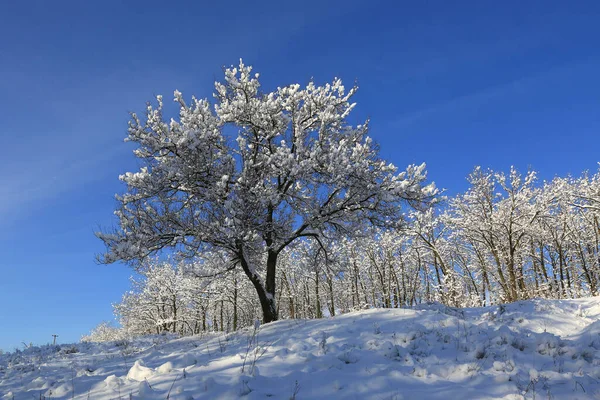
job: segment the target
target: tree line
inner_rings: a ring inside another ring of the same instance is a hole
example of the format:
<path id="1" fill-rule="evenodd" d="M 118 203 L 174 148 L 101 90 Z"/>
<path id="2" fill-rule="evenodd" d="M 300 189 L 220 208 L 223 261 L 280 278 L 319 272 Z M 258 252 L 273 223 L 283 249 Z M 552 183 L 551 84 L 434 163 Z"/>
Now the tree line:
<path id="1" fill-rule="evenodd" d="M 340 239 L 319 242 L 310 238 L 297 242 L 281 255 L 276 281 L 279 288 L 275 301 L 279 318 L 319 318 L 372 307 L 387 308 L 408 307 L 425 302 L 437 302 L 454 307 L 487 306 L 531 298 L 574 298 L 597 295 L 600 276 L 600 173 L 578 177 L 557 177 L 551 181 L 539 183 L 533 170 L 521 176 L 513 167 L 507 174 L 476 168 L 468 178 L 470 186 L 465 192 L 439 201 L 425 209 L 409 211 L 401 228 L 387 230 L 376 228 Z M 114 308 L 115 314 L 128 335 L 170 332 L 184 335 L 215 331 L 231 331 L 250 324 L 261 315 L 261 307 L 252 286 L 239 268 L 231 268 L 227 252 L 205 252 L 193 261 L 148 261 L 132 283 L 132 288 Z"/>

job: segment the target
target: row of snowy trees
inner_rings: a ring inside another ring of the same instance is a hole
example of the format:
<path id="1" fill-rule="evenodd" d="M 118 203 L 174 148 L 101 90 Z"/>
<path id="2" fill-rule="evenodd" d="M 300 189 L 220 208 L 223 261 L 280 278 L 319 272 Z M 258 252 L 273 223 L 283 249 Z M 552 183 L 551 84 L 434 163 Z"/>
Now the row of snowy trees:
<path id="1" fill-rule="evenodd" d="M 139 272 L 132 289 L 114 309 L 126 331 L 135 334 L 169 331 L 182 334 L 235 329 L 260 316 L 265 324 L 281 318 L 316 318 L 365 307 L 394 307 L 428 301 L 464 306 L 506 302 L 534 296 L 567 297 L 596 294 L 598 285 L 599 177 L 565 178 L 537 186 L 534 172 L 522 176 L 512 169 L 508 175 L 477 169 L 469 176 L 470 190 L 451 199 L 442 199 L 434 185 L 426 182 L 425 165 L 410 165 L 404 172 L 379 157 L 378 147 L 369 136 L 369 122 L 356 125 L 349 123 L 356 87 L 346 90 L 339 78 L 324 86 L 292 84 L 264 93 L 257 75 L 240 61 L 239 66 L 226 69 L 224 81 L 215 83 L 213 102 L 192 97 L 189 104 L 178 90 L 173 94 L 179 117 L 171 119 L 160 95 L 154 105 L 148 104 L 144 118 L 132 113 L 127 140 L 137 145 L 134 153 L 142 165 L 138 171 L 120 176 L 127 189 L 118 198 L 118 227 L 97 234 L 107 247 L 99 262 L 127 262 Z"/>
<path id="2" fill-rule="evenodd" d="M 556 178 L 550 182 L 536 185 L 535 172 L 522 176 L 512 168 L 508 175 L 478 168 L 469 176 L 470 189 L 424 210 L 411 210 L 402 229 L 374 229 L 336 240 L 320 241 L 310 238 L 296 242 L 281 254 L 276 279 L 279 289 L 275 301 L 279 318 L 317 318 L 369 307 L 399 307 L 434 301 L 457 307 L 497 304 L 534 297 L 567 298 L 597 295 L 600 276 L 600 174 L 575 178 Z M 192 262 L 150 262 L 140 269 L 140 276 L 132 281 L 132 288 L 113 309 L 126 331 L 134 335 L 149 333 L 171 332 L 185 335 L 217 330 L 230 331 L 250 324 L 261 315 L 260 303 L 251 285 L 226 252 L 207 252 Z"/>
<path id="3" fill-rule="evenodd" d="M 429 246 L 434 253 L 439 253 L 440 268 L 445 267 L 454 276 L 457 272 L 461 281 L 447 286 L 458 287 L 453 289 L 478 299 L 477 304 L 506 302 L 533 297 L 564 298 L 598 294 L 600 271 L 599 237 L 600 227 L 598 221 L 600 206 L 600 174 L 575 178 L 558 178 L 537 186 L 534 171 L 522 176 L 513 168 L 508 175 L 477 169 L 468 177 L 471 186 L 467 192 L 450 200 L 447 210 L 432 221 L 428 228 L 431 236 L 438 232 L 438 242 Z"/>

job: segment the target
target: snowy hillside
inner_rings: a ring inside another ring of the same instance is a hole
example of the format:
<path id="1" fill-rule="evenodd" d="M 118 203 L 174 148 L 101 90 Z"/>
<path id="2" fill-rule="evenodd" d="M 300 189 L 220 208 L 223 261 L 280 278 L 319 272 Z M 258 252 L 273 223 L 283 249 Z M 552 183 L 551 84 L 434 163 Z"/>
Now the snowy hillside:
<path id="1" fill-rule="evenodd" d="M 452 309 L 437 304 L 408 309 L 368 310 L 322 320 L 285 320 L 259 327 L 254 335 L 253 328 L 230 334 L 174 339 L 158 336 L 122 343 L 82 344 L 36 347 L 0 356 L 0 387 L 1 399 L 202 399 L 371 399 L 375 400 L 392 399 L 599 399 L 600 392 L 600 297 L 576 300 L 535 300 L 488 308 Z"/>

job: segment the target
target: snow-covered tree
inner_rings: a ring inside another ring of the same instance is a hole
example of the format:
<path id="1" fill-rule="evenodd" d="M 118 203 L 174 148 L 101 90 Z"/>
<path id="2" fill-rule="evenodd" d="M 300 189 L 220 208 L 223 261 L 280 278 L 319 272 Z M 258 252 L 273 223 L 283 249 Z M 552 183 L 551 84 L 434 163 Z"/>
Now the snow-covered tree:
<path id="1" fill-rule="evenodd" d="M 301 238 L 319 239 L 330 234 L 351 234 L 366 222 L 383 227 L 394 227 L 402 218 L 401 201 L 417 203 L 429 200 L 437 192 L 432 184 L 425 185 L 425 165 L 409 166 L 406 171 L 398 173 L 397 168 L 378 157 L 378 148 L 368 136 L 368 123 L 352 126 L 346 119 L 356 104 L 350 102 L 357 88 L 346 91 L 339 78 L 323 86 L 293 84 L 262 93 L 258 75 L 240 61 L 239 67 L 225 69 L 225 81 L 215 83 L 215 104 L 194 98 L 187 104 L 180 92 L 175 91 L 175 100 L 179 106 L 179 118 L 168 121 L 163 114 L 162 96 L 157 97 L 157 106 L 148 105 L 145 118 L 132 114 L 127 139 L 139 146 L 134 152 L 144 165 L 138 172 L 122 174 L 121 179 L 127 186 L 126 192 L 117 198 L 120 204 L 116 213 L 120 226 L 113 231 L 97 234 L 107 246 L 107 252 L 98 258 L 103 262 L 127 261 L 137 265 L 152 254 L 168 248 L 190 257 L 213 248 L 224 250 L 231 258 L 227 266 L 239 265 L 253 285 L 260 301 L 264 323 L 278 319 L 276 300 L 276 274 L 279 256 L 289 245 Z"/>
<path id="2" fill-rule="evenodd" d="M 133 335 L 148 333 L 158 333 L 165 332 L 180 333 L 189 327 L 184 326 L 190 322 L 186 315 L 188 306 L 196 296 L 200 296 L 199 288 L 193 286 L 193 282 L 185 276 L 181 267 L 174 267 L 166 262 L 148 262 L 141 271 L 140 277 L 132 278 L 132 289 L 123 295 L 122 301 L 114 306 L 115 312 L 126 331 Z"/>
<path id="3" fill-rule="evenodd" d="M 240 274 L 237 270 L 225 271 L 223 267 L 223 255 L 210 251 L 194 262 L 173 264 L 169 262 L 150 260 L 141 267 L 137 276 L 131 278 L 132 288 L 122 296 L 121 302 L 113 305 L 115 316 L 121 325 L 124 332 L 131 336 L 169 332 L 181 335 L 197 334 L 210 330 L 231 331 L 250 324 L 256 319 L 258 306 L 249 281 L 240 279 Z"/>
<path id="4" fill-rule="evenodd" d="M 450 200 L 450 227 L 471 250 L 476 256 L 485 283 L 493 279 L 500 285 L 502 301 L 511 301 L 530 297 L 525 280 L 524 259 L 529 234 L 534 223 L 539 216 L 532 204 L 536 193 L 534 189 L 535 173 L 530 171 L 524 178 L 512 167 L 509 175 L 482 170 L 478 166 L 469 177 L 471 186 L 467 192 Z M 491 289 L 488 284 L 487 291 Z"/>
<path id="5" fill-rule="evenodd" d="M 102 342 L 117 341 L 125 339 L 127 338 L 126 332 L 123 328 L 115 327 L 110 322 L 104 321 L 96 326 L 89 334 L 81 337 L 81 342 Z"/>

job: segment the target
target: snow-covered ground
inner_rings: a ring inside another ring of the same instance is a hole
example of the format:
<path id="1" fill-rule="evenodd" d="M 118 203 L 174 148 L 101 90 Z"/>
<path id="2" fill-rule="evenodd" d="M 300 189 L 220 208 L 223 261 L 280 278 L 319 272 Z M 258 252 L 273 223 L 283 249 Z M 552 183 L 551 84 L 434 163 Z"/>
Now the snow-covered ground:
<path id="1" fill-rule="evenodd" d="M 160 336 L 139 339 L 129 343 L 82 344 L 36 347 L 0 356 L 0 399 L 7 399 L 147 399 L 362 399 L 547 399 L 600 399 L 600 297 L 575 300 L 538 300 L 518 302 L 501 307 L 454 309 L 435 304 L 408 309 L 368 310 L 320 320 L 287 320 L 230 334 L 176 339 Z"/>

